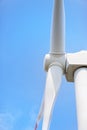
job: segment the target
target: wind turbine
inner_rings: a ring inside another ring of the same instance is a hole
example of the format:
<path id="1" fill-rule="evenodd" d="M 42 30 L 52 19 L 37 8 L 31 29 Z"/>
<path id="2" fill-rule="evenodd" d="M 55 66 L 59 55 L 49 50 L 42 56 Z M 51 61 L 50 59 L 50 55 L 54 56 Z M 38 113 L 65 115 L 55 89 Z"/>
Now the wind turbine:
<path id="1" fill-rule="evenodd" d="M 38 115 L 35 127 L 35 130 L 37 129 L 39 122 L 43 115 L 43 119 L 42 130 L 49 130 L 50 122 L 53 109 L 58 92 L 59 91 L 62 79 L 62 76 L 65 75 L 68 82 L 75 82 L 76 101 L 77 107 L 77 114 L 78 126 L 78 130 L 87 130 L 87 80 L 86 82 L 87 74 L 87 61 L 84 59 L 87 59 L 87 52 L 85 51 L 83 51 L 71 54 L 66 54 L 65 51 L 65 19 L 64 4 L 64 0 L 54 0 L 53 16 L 51 34 L 50 46 L 50 50 L 49 54 L 46 54 L 44 62 L 44 67 L 47 73 L 46 85 L 43 99 L 39 114 Z"/>

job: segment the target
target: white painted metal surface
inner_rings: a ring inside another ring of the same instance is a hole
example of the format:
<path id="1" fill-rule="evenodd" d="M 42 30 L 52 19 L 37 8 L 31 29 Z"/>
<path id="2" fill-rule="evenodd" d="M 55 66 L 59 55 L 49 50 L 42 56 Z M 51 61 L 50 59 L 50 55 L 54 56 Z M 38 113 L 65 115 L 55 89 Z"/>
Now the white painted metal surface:
<path id="1" fill-rule="evenodd" d="M 50 53 L 57 54 L 63 54 L 65 51 L 65 20 L 64 5 L 64 0 L 54 0 L 54 4 L 53 15 L 52 27 L 51 36 L 51 48 Z"/>
<path id="2" fill-rule="evenodd" d="M 79 69 L 75 71 L 74 75 L 75 87 L 76 99 L 77 113 L 78 126 L 78 130 L 87 130 L 87 68 L 83 67 L 85 68 L 79 68 Z"/>
<path id="3" fill-rule="evenodd" d="M 62 74 L 63 76 L 63 70 L 58 66 L 51 66 L 48 71 L 46 83 L 45 96 L 44 102 L 44 106 L 43 121 L 42 130 L 49 130 L 49 126 L 51 118 L 52 112 L 56 98 L 61 84 Z"/>
<path id="4" fill-rule="evenodd" d="M 47 76 L 45 92 L 44 97 L 39 115 L 38 116 L 37 121 L 35 126 L 35 130 L 37 129 L 37 126 L 43 114 L 43 119 L 42 130 L 49 130 L 50 123 L 52 112 L 57 95 L 58 92 L 61 84 L 62 75 L 65 74 L 66 76 L 67 81 L 72 82 L 76 81 L 75 82 L 76 101 L 77 107 L 77 112 L 78 126 L 78 130 L 87 130 L 87 67 L 87 53 L 86 51 L 82 51 L 77 53 L 69 54 L 66 55 L 65 52 L 65 21 L 64 4 L 64 0 L 54 0 L 54 7 L 52 27 L 51 36 L 51 42 L 50 53 L 45 56 L 44 65 L 44 67 L 47 72 Z"/>
<path id="5" fill-rule="evenodd" d="M 54 54 L 47 54 L 45 55 L 44 64 L 44 68 L 46 72 L 47 72 L 51 64 L 52 65 L 57 65 L 61 67 L 64 71 L 65 73 L 65 70 L 66 58 L 65 54 L 56 54 L 58 55 Z"/>
<path id="6" fill-rule="evenodd" d="M 42 104 L 45 104 L 43 105 L 42 105 L 40 113 L 38 116 L 37 121 L 35 126 L 35 130 L 37 129 L 38 123 L 42 116 L 43 113 L 43 121 L 42 130 L 47 130 L 49 129 L 50 119 L 51 121 L 51 116 L 54 104 L 60 85 L 62 76 L 65 70 L 65 23 L 64 4 L 64 0 L 54 0 L 53 18 L 52 24 L 51 39 L 50 53 L 49 54 L 45 56 L 44 65 L 45 70 L 47 71 L 47 75 L 46 86 L 45 91 L 44 100 Z M 44 113 L 43 110 L 43 106 L 44 108 Z"/>
<path id="7" fill-rule="evenodd" d="M 87 57 L 87 51 L 82 50 L 82 51 L 74 53 L 70 53 L 66 54 L 66 77 L 67 81 L 72 82 L 74 82 L 74 75 L 73 75 L 76 69 L 77 70 L 78 68 L 82 68 L 84 65 L 86 68 L 87 64 L 87 59 L 86 61 Z"/>

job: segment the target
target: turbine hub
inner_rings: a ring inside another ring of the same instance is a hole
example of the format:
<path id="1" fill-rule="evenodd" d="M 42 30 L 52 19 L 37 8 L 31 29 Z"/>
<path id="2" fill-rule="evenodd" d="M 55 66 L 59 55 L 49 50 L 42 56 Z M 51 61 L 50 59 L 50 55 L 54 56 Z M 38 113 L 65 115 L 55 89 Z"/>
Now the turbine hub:
<path id="1" fill-rule="evenodd" d="M 62 68 L 64 73 L 65 73 L 65 68 L 66 58 L 66 54 L 46 54 L 45 56 L 44 63 L 44 67 L 45 71 L 48 71 L 49 67 L 54 65 L 59 66 Z"/>

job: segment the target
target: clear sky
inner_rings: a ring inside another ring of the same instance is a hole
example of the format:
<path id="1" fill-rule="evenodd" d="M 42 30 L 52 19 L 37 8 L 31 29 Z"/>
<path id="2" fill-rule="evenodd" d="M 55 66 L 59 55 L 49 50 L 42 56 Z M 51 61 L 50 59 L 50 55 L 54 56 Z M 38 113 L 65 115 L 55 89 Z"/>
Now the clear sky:
<path id="1" fill-rule="evenodd" d="M 0 0 L 0 130 L 33 130 L 40 105 L 44 90 L 46 74 L 43 68 L 43 63 L 44 55 L 49 52 L 50 42 L 50 31 L 52 12 L 53 0 Z M 87 4 L 86 0 L 65 0 L 66 22 L 66 52 L 76 52 L 82 50 L 87 50 Z M 65 78 L 63 77 L 61 88 L 55 105 L 51 123 L 50 130 L 77 130 L 76 109 L 75 101 L 74 84 L 67 82 Z M 38 130 L 41 130 L 42 122 L 41 120 Z"/>

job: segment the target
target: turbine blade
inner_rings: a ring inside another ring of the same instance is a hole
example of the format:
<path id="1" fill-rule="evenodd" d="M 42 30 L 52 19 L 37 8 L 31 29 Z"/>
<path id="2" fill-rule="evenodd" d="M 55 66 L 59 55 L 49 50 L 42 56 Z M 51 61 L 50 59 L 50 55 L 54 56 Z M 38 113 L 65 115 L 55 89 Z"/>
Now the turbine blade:
<path id="1" fill-rule="evenodd" d="M 51 44 L 50 53 L 57 54 L 64 54 L 65 52 L 65 15 L 64 8 L 64 4 L 63 0 L 54 0 L 54 4 L 53 15 L 52 27 L 51 34 Z"/>
<path id="2" fill-rule="evenodd" d="M 35 126 L 34 130 L 37 130 L 39 123 L 43 115 L 44 105 L 44 95 L 43 98 L 41 105 L 40 110 L 38 114 Z"/>
<path id="3" fill-rule="evenodd" d="M 58 66 L 51 66 L 48 71 L 46 83 L 45 93 L 44 98 L 44 106 L 43 121 L 42 130 L 48 130 L 49 129 L 50 119 L 51 121 L 51 116 L 53 108 L 57 95 L 58 91 L 60 87 L 62 77 L 63 73 L 63 70 Z"/>

